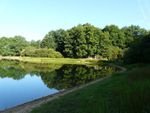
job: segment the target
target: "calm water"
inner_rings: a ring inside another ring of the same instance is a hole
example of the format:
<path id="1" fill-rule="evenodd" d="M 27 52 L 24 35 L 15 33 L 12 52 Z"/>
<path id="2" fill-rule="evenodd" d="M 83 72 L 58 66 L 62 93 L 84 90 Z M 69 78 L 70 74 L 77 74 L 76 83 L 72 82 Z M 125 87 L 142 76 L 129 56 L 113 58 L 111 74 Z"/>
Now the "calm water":
<path id="1" fill-rule="evenodd" d="M 109 74 L 110 74 L 116 70 L 115 68 L 106 66 L 95 66 L 91 67 L 82 65 L 49 65 L 51 64 L 44 65 L 40 64 L 40 65 L 36 64 L 22 63 L 11 61 L 0 61 L 0 110 L 13 107 L 17 105 L 22 104 L 29 101 L 40 98 L 44 96 L 45 96 L 59 92 L 59 90 L 70 88 L 83 84 L 98 78 L 101 78 Z"/>

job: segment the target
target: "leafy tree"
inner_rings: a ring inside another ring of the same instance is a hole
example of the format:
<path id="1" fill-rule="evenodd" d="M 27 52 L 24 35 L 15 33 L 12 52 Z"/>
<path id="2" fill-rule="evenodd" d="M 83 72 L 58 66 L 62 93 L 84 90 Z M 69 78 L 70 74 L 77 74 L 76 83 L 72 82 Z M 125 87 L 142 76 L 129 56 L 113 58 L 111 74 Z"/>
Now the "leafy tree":
<path id="1" fill-rule="evenodd" d="M 79 25 L 70 29 L 69 31 L 68 29 L 69 36 L 66 41 L 65 46 L 64 44 L 65 48 L 65 52 L 68 57 L 84 58 L 87 57 L 94 57 L 97 53 L 98 55 L 99 38 L 100 34 L 99 36 L 100 32 L 101 34 L 100 29 L 99 29 L 89 24 L 85 24 L 83 25 Z"/>
<path id="2" fill-rule="evenodd" d="M 29 45 L 29 44 L 25 39 L 24 37 L 20 36 L 17 36 L 13 37 L 9 37 L 11 38 L 4 37 L 0 38 L 0 43 L 1 41 L 0 46 L 0 55 L 5 56 L 19 56 L 21 51 L 23 50 L 21 49 L 23 49 Z"/>
<path id="3" fill-rule="evenodd" d="M 150 58 L 149 60 L 150 56 L 150 34 L 145 36 L 141 39 L 137 39 L 134 43 L 125 54 L 125 55 L 124 59 L 125 63 L 150 63 Z"/>
<path id="4" fill-rule="evenodd" d="M 110 40 L 111 40 L 113 46 L 116 46 L 123 49 L 125 46 L 125 36 L 123 32 L 117 27 L 119 26 L 113 25 L 109 25 L 111 26 L 107 26 L 102 30 L 105 32 L 109 32 L 110 36 Z"/>
<path id="5" fill-rule="evenodd" d="M 21 36 L 14 36 L 16 37 L 12 38 L 12 44 L 10 44 L 10 49 L 12 49 L 15 53 L 15 55 L 19 56 L 21 51 L 30 44 L 25 40 L 25 38 Z"/>
<path id="6" fill-rule="evenodd" d="M 56 49 L 55 36 L 55 31 L 51 31 L 47 34 L 46 35 L 42 41 L 41 43 L 41 47 L 44 48 L 49 48 Z"/>
<path id="7" fill-rule="evenodd" d="M 103 29 L 98 28 L 92 25 L 87 23 L 88 24 L 78 25 L 67 30 L 59 29 L 60 30 L 51 31 L 47 34 L 46 35 L 42 41 L 38 40 L 37 42 L 33 40 L 29 42 L 26 41 L 24 37 L 20 36 L 10 37 L 4 37 L 0 38 L 0 55 L 5 56 L 18 56 L 21 54 L 25 56 L 28 56 L 55 57 L 58 55 L 50 56 L 49 55 L 50 50 L 56 51 L 54 52 L 50 52 L 55 53 L 57 51 L 61 53 L 64 57 L 81 58 L 93 57 L 98 56 L 102 58 L 114 59 L 121 58 L 124 54 L 124 50 L 125 52 L 128 48 L 130 52 L 132 50 L 133 50 L 132 54 L 133 52 L 134 54 L 134 49 L 130 49 L 131 48 L 129 47 L 134 48 L 134 46 L 139 50 L 140 47 L 137 46 L 142 38 L 146 36 L 146 35 L 150 32 L 146 30 L 137 26 L 132 25 L 128 27 L 123 27 L 121 30 L 118 26 L 114 25 L 111 25 L 107 26 Z"/>
<path id="8" fill-rule="evenodd" d="M 87 57 L 94 57 L 98 52 L 99 40 L 101 32 L 101 30 L 100 29 L 89 24 L 85 24 L 83 25 L 84 29 L 86 42 L 87 48 Z"/>
<path id="9" fill-rule="evenodd" d="M 68 43 L 69 38 L 69 34 L 68 31 L 62 30 L 64 29 L 58 29 L 60 30 L 56 30 L 55 33 L 55 38 L 54 36 L 56 45 L 56 51 L 59 51 L 61 53 L 65 56 L 67 56 L 65 53 L 65 48 L 67 47 L 65 47 Z"/>
<path id="10" fill-rule="evenodd" d="M 105 58 L 108 57 L 108 52 L 112 44 L 111 45 L 111 40 L 109 38 L 110 36 L 108 32 L 100 32 L 99 35 L 99 41 L 97 42 L 99 42 L 98 46 L 98 50 L 97 50 L 99 55 L 100 55 Z"/>
<path id="11" fill-rule="evenodd" d="M 105 57 L 109 60 L 117 60 L 122 58 L 123 56 L 123 55 L 122 51 L 123 53 L 122 49 L 121 49 L 118 47 L 114 46 L 110 46 L 107 51 L 106 54 L 106 56 Z"/>
<path id="12" fill-rule="evenodd" d="M 70 51 L 70 53 L 72 53 L 71 57 L 77 57 L 75 58 L 80 57 L 85 57 L 87 55 L 86 48 L 86 43 L 84 30 L 82 25 L 79 25 L 76 27 L 71 28 L 68 32 L 69 32 L 69 38 L 68 43 L 66 43 L 65 47 L 67 47 L 66 51 L 65 49 L 66 52 Z"/>
<path id="13" fill-rule="evenodd" d="M 36 41 L 32 40 L 31 39 L 30 46 L 37 48 L 40 48 L 41 41 L 39 40 Z"/>
<path id="14" fill-rule="evenodd" d="M 132 26 L 127 27 L 123 27 L 122 30 L 124 32 L 125 36 L 125 41 L 126 47 L 129 47 L 135 40 L 139 38 L 143 38 L 147 33 L 148 35 L 148 33 L 145 29 L 141 28 L 138 26 L 130 25 Z"/>

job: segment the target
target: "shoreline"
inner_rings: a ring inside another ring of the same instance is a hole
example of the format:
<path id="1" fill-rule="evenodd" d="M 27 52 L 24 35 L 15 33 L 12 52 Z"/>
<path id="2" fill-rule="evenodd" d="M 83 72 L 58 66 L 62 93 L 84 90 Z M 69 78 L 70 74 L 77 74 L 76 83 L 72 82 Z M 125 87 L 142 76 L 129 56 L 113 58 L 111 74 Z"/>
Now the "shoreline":
<path id="1" fill-rule="evenodd" d="M 55 99 L 59 99 L 60 97 L 75 91 L 79 90 L 83 88 L 91 85 L 102 81 L 106 79 L 111 77 L 111 75 L 109 75 L 106 77 L 95 80 L 83 85 L 72 88 L 71 89 L 63 90 L 57 93 L 50 95 L 37 99 L 31 101 L 17 106 L 12 108 L 7 109 L 0 111 L 0 113 L 30 113 L 32 110 L 33 109 L 40 106 L 41 105 L 51 101 Z M 109 65 L 114 66 L 120 69 L 120 71 L 118 72 L 115 73 L 121 73 L 127 70 L 126 69 L 126 68 L 112 64 Z"/>

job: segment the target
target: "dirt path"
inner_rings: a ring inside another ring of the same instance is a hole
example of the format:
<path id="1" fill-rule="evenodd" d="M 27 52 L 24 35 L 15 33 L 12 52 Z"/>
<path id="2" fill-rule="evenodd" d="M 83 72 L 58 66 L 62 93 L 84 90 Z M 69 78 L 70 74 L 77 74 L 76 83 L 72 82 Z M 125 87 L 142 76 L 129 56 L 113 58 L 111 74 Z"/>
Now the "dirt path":
<path id="1" fill-rule="evenodd" d="M 83 88 L 96 83 L 101 81 L 110 77 L 112 75 L 105 77 L 91 82 L 87 84 L 85 84 L 81 86 L 80 86 L 70 89 L 62 91 L 61 91 L 58 93 L 51 95 L 35 100 L 32 101 L 21 105 L 15 106 L 17 107 L 12 108 L 2 111 L 0 111 L 0 113 L 29 113 L 33 110 L 31 109 L 38 107 L 43 104 L 53 100 L 56 99 L 60 98 L 60 97 L 75 91 Z M 109 65 L 119 68 L 121 71 L 118 72 L 121 73 L 127 70 L 126 69 L 126 68 L 112 64 Z"/>

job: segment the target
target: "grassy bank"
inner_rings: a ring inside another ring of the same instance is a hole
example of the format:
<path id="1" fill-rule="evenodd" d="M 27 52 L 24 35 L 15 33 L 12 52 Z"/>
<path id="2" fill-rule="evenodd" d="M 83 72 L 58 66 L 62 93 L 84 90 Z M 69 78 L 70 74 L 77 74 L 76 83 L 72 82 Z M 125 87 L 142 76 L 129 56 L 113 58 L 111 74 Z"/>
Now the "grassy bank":
<path id="1" fill-rule="evenodd" d="M 88 59 L 84 58 L 86 59 L 81 59 L 67 58 L 43 58 L 29 57 L 0 57 L 0 59 L 9 60 L 17 60 L 22 62 L 37 63 L 43 63 L 44 65 L 44 63 L 59 64 L 87 64 L 92 65 L 93 64 L 97 64 L 99 60 L 95 59 Z"/>
<path id="2" fill-rule="evenodd" d="M 76 91 L 70 94 L 64 96 L 60 98 L 41 106 L 41 107 L 37 108 L 32 111 L 32 113 L 150 113 L 150 66 L 144 66 L 140 67 L 140 65 L 135 68 L 132 67 L 134 66 L 129 66 L 130 70 L 126 72 L 118 74 L 114 74 L 111 78 L 87 87 L 81 90 Z"/>

